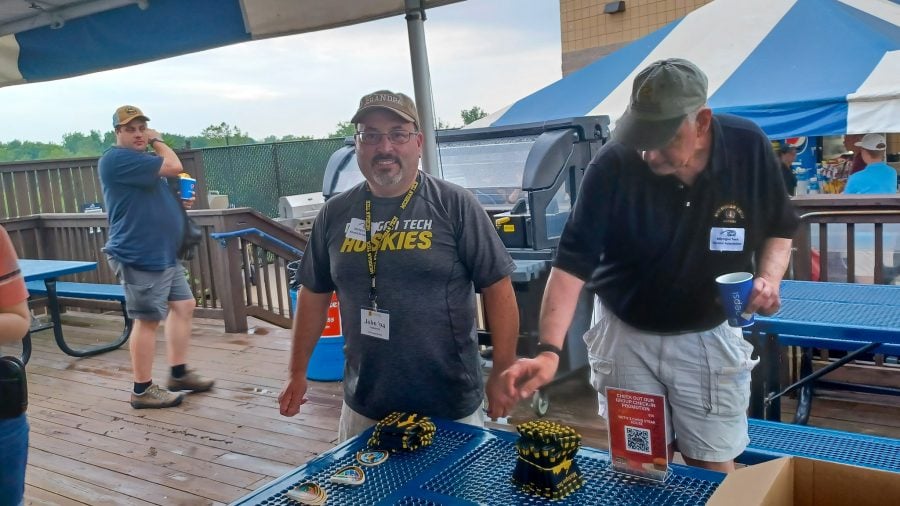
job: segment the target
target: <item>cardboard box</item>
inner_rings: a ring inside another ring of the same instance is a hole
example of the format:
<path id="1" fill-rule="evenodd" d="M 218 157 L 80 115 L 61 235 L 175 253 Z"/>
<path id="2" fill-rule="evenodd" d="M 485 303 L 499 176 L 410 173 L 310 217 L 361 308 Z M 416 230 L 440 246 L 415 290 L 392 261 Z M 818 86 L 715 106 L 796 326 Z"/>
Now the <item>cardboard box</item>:
<path id="1" fill-rule="evenodd" d="M 900 474 L 891 472 L 797 457 L 786 457 L 736 470 L 728 475 L 709 500 L 706 506 L 742 506 L 746 505 L 785 506 L 795 505 L 800 506 L 883 506 L 896 503 L 900 495 Z"/>

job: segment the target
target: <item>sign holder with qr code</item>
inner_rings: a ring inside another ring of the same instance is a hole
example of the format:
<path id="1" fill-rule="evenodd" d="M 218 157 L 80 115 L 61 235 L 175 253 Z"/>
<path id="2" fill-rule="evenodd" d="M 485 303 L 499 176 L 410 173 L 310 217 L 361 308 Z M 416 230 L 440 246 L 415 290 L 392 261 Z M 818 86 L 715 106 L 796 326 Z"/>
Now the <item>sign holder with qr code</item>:
<path id="1" fill-rule="evenodd" d="M 668 475 L 667 423 L 665 405 L 665 396 L 608 387 L 606 393 L 608 412 L 608 427 L 610 455 L 613 469 L 623 473 L 656 481 L 664 481 Z"/>

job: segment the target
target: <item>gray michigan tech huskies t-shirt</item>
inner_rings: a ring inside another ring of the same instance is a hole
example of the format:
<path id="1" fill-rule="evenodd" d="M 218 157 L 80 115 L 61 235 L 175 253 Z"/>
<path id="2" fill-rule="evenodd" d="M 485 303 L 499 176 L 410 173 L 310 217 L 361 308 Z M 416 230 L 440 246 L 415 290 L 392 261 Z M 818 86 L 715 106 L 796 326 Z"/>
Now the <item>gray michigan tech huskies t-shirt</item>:
<path id="1" fill-rule="evenodd" d="M 485 212 L 468 190 L 420 172 L 420 184 L 405 211 L 399 209 L 403 197 L 377 198 L 366 192 L 363 183 L 329 200 L 317 216 L 300 269 L 300 281 L 305 288 L 320 294 L 336 290 L 340 303 L 346 360 L 344 382 L 345 401 L 352 409 L 370 418 L 381 419 L 395 409 L 456 420 L 474 413 L 482 401 L 483 387 L 477 343 L 474 289 L 489 286 L 513 272 L 514 264 Z M 360 309 L 369 306 L 369 279 L 365 241 L 346 235 L 351 219 L 364 220 L 366 196 L 371 196 L 373 230 L 380 230 L 392 216 L 400 212 L 398 224 L 388 238 L 382 241 L 377 257 L 378 308 L 390 313 L 390 338 L 385 340 L 361 334 Z"/>

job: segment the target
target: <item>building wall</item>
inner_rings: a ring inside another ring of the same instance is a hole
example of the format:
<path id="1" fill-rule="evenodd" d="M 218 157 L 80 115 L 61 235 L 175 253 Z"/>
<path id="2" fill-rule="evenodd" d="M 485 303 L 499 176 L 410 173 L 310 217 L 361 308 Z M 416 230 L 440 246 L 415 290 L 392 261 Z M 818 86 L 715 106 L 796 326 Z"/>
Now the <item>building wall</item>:
<path id="1" fill-rule="evenodd" d="M 625 0 L 625 11 L 613 14 L 604 14 L 604 5 L 610 0 L 560 0 L 560 12 L 562 51 L 562 72 L 564 76 L 612 52 L 626 44 L 650 33 L 670 22 L 683 16 L 697 8 L 710 2 L 712 0 Z"/>

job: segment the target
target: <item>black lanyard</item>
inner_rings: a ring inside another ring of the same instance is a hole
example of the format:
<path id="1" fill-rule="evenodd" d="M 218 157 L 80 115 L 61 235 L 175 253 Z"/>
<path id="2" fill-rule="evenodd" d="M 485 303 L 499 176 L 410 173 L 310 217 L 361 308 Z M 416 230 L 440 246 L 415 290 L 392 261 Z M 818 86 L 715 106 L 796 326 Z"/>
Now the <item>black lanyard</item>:
<path id="1" fill-rule="evenodd" d="M 384 242 L 397 225 L 399 221 L 399 216 L 409 203 L 419 184 L 419 178 L 417 177 L 401 202 L 399 210 L 388 222 L 382 231 L 382 238 L 377 248 L 372 240 L 371 223 L 371 204 L 370 192 L 366 184 L 365 218 L 366 248 L 368 270 L 371 282 L 369 298 L 373 308 L 377 310 L 376 272 L 378 249 L 386 242 Z"/>

